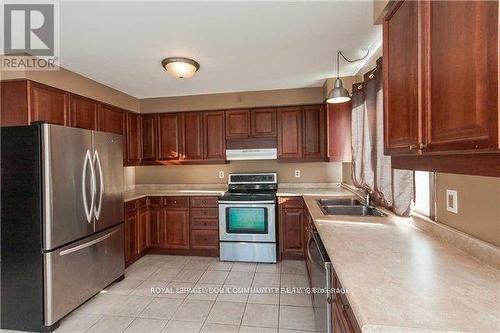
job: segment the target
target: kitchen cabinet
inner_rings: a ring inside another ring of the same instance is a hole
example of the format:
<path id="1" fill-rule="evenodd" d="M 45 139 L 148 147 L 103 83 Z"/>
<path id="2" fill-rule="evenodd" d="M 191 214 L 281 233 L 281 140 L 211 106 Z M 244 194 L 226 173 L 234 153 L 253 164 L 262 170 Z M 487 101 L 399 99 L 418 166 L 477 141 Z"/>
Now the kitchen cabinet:
<path id="1" fill-rule="evenodd" d="M 347 103 L 333 104 L 327 104 L 327 132 L 328 160 L 331 162 L 352 162 L 352 141 L 351 143 L 352 136 L 351 132 L 352 114 L 352 102 L 345 102 Z"/>
<path id="2" fill-rule="evenodd" d="M 157 149 L 158 127 L 158 116 L 155 114 L 145 114 L 141 116 L 141 139 L 141 162 L 151 162 L 156 160 L 157 156 Z"/>
<path id="3" fill-rule="evenodd" d="M 163 197 L 148 197 L 149 203 L 149 227 L 147 241 L 147 247 L 157 248 L 161 247 L 164 242 L 164 231 L 166 228 L 165 208 L 163 202 Z"/>
<path id="4" fill-rule="evenodd" d="M 138 225 L 137 216 L 136 201 L 126 203 L 125 208 L 124 234 L 125 250 L 125 262 L 128 263 L 133 262 L 138 254 Z"/>
<path id="5" fill-rule="evenodd" d="M 101 131 L 124 135 L 125 130 L 125 112 L 122 110 L 115 107 L 100 103 L 99 102 L 98 109 L 98 130 Z"/>
<path id="6" fill-rule="evenodd" d="M 182 127 L 184 141 L 183 144 L 184 149 L 181 159 L 186 160 L 196 161 L 203 160 L 203 117 L 202 112 L 187 112 L 183 114 L 183 129 Z"/>
<path id="7" fill-rule="evenodd" d="M 1 108 L 0 125 L 3 126 L 16 126 L 29 124 L 28 97 L 28 84 L 26 80 L 10 80 L 8 81 L 1 81 L 0 84 L 1 99 L 0 97 Z"/>
<path id="8" fill-rule="evenodd" d="M 69 125 L 72 127 L 82 128 L 92 130 L 97 130 L 97 108 L 98 104 L 96 101 L 80 96 L 74 94 L 70 94 L 69 121 Z"/>
<path id="9" fill-rule="evenodd" d="M 190 222 L 189 217 L 189 198 L 181 197 L 168 197 L 166 200 L 166 204 L 167 208 L 165 213 L 166 221 L 165 238 L 164 247 L 168 249 L 189 249 L 189 226 Z"/>
<path id="10" fill-rule="evenodd" d="M 68 125 L 69 93 L 62 90 L 47 86 L 33 81 L 28 81 L 29 95 L 29 102 L 30 122 L 40 121 L 44 121 L 55 124 L 64 125 Z"/>
<path id="11" fill-rule="evenodd" d="M 342 286 L 335 272 L 332 267 L 332 272 L 330 278 L 332 282 L 332 286 L 336 293 L 333 294 L 332 307 L 332 333 L 360 333 L 361 330 L 354 314 L 347 299 L 345 291 Z"/>
<path id="12" fill-rule="evenodd" d="M 226 138 L 229 139 L 242 138 L 246 138 L 250 136 L 250 111 L 247 109 L 243 109 L 241 110 L 231 110 L 225 111 L 226 133 Z"/>
<path id="13" fill-rule="evenodd" d="M 314 105 L 312 106 L 304 106 L 302 109 L 302 124 L 303 130 L 302 159 L 314 161 L 323 161 L 325 158 L 326 135 L 325 117 L 325 113 L 323 105 Z"/>
<path id="14" fill-rule="evenodd" d="M 277 132 L 276 115 L 276 108 L 260 108 L 251 110 L 251 137 L 276 137 Z"/>
<path id="15" fill-rule="evenodd" d="M 149 213 L 147 205 L 147 200 L 148 199 L 144 198 L 139 200 L 137 205 L 138 207 L 137 219 L 138 229 L 138 253 L 143 254 L 147 247 L 148 239 L 147 241 L 148 235 L 149 217 Z"/>
<path id="16" fill-rule="evenodd" d="M 139 165 L 140 161 L 141 151 L 141 132 L 140 115 L 136 113 L 126 112 L 126 134 L 125 138 L 126 142 L 126 153 L 125 159 L 126 165 Z"/>
<path id="17" fill-rule="evenodd" d="M 500 160 L 499 152 L 498 71 L 498 1 L 447 2 L 443 1 L 402 1 L 393 4 L 384 19 L 384 66 L 384 142 L 385 154 L 392 155 L 393 167 L 434 171 L 496 176 L 500 175 L 498 164 Z"/>
<path id="18" fill-rule="evenodd" d="M 304 204 L 302 197 L 280 197 L 278 201 L 279 211 L 279 243 L 280 255 L 282 259 L 300 259 L 304 258 L 305 244 L 305 230 L 306 216 Z"/>
<path id="19" fill-rule="evenodd" d="M 224 111 L 213 111 L 211 112 L 203 112 L 203 119 L 204 137 L 203 142 L 205 143 L 204 150 L 203 159 L 206 160 L 225 161 L 225 142 L 224 119 Z"/>
<path id="20" fill-rule="evenodd" d="M 297 160 L 302 158 L 302 113 L 300 107 L 284 107 L 278 109 L 278 160 Z"/>
<path id="21" fill-rule="evenodd" d="M 211 250 L 217 252 L 219 243 L 218 230 L 218 202 L 217 197 L 191 197 L 190 201 L 191 209 L 191 229 L 190 234 L 191 248 L 198 250 Z"/>
<path id="22" fill-rule="evenodd" d="M 176 113 L 159 114 L 158 119 L 159 134 L 158 141 L 159 146 L 158 153 L 158 159 L 161 161 L 177 160 L 181 159 L 183 148 L 183 130 L 182 114 Z"/>

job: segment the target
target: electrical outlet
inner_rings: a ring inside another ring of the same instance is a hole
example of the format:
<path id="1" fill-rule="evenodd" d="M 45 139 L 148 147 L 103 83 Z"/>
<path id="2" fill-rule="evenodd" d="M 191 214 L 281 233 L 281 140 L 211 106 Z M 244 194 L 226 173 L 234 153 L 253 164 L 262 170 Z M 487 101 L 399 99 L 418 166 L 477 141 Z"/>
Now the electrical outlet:
<path id="1" fill-rule="evenodd" d="M 458 196 L 457 191 L 453 190 L 446 190 L 446 207 L 447 211 L 457 214 L 458 214 Z"/>
<path id="2" fill-rule="evenodd" d="M 218 175 L 220 179 L 223 179 L 225 176 L 224 171 L 222 170 L 220 170 Z"/>
<path id="3" fill-rule="evenodd" d="M 295 178 L 300 178 L 301 176 L 301 170 L 297 169 L 296 169 L 294 173 L 295 174 Z"/>

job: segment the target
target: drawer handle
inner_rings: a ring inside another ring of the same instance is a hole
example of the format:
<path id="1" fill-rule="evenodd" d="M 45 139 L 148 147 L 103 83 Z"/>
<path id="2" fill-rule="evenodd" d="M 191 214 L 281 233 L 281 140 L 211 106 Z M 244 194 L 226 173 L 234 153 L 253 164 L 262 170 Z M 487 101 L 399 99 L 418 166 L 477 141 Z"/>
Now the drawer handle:
<path id="1" fill-rule="evenodd" d="M 413 150 L 417 149 L 417 145 L 413 144 L 411 145 L 409 145 L 409 150 Z"/>

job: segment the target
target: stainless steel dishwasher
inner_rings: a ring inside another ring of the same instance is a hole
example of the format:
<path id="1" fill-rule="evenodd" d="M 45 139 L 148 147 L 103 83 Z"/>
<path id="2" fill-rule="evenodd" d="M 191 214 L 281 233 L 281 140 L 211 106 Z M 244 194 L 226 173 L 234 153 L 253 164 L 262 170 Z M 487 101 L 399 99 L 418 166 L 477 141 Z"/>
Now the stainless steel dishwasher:
<path id="1" fill-rule="evenodd" d="M 331 302 L 332 298 L 331 291 L 331 262 L 320 238 L 316 230 L 310 230 L 307 248 L 307 255 L 308 267 L 310 275 L 311 285 L 313 289 L 312 299 L 315 319 L 315 331 L 332 333 L 332 313 Z"/>

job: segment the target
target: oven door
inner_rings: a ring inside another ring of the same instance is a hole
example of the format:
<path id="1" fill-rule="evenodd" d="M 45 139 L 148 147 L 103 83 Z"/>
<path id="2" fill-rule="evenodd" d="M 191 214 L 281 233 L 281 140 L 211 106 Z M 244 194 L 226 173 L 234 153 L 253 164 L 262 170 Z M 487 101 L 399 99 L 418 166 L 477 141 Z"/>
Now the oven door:
<path id="1" fill-rule="evenodd" d="M 258 242 L 276 242 L 275 208 L 276 206 L 274 201 L 269 201 L 229 202 L 219 201 L 219 236 L 221 241 L 235 241 Z"/>

